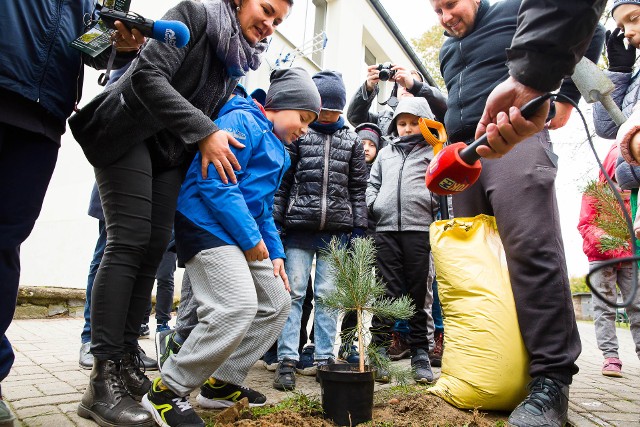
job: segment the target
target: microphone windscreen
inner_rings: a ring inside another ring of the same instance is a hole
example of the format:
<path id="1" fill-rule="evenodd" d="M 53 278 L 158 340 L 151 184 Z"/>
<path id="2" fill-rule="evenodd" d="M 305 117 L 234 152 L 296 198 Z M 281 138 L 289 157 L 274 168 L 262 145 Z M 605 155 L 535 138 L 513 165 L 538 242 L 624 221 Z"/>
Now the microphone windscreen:
<path id="1" fill-rule="evenodd" d="M 190 32 L 187 26 L 182 21 L 168 20 L 158 20 L 154 22 L 153 31 L 153 38 L 178 48 L 184 47 L 188 42 L 190 38 Z"/>
<path id="2" fill-rule="evenodd" d="M 477 181 L 482 169 L 480 161 L 476 161 L 473 165 L 469 165 L 460 158 L 459 152 L 467 146 L 464 142 L 460 142 L 448 146 L 438 153 L 430 163 L 425 178 L 427 187 L 432 193 L 440 195 L 449 195 L 458 193 L 463 191 Z"/>

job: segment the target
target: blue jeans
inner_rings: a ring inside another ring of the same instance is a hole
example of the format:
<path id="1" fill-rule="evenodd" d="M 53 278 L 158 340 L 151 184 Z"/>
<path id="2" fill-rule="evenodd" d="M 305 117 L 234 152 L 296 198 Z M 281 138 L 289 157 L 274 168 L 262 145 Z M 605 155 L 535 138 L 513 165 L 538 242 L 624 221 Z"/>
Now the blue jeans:
<path id="1" fill-rule="evenodd" d="M 81 341 L 83 344 L 91 341 L 90 309 L 91 305 L 91 296 L 93 285 L 106 245 L 107 234 L 106 233 L 105 220 L 99 220 L 99 236 L 94 250 L 94 254 L 90 265 L 87 283 L 86 294 L 86 298 L 84 308 L 84 315 L 85 323 L 81 335 Z"/>
<path id="2" fill-rule="evenodd" d="M 14 360 L 14 354 L 10 343 L 5 334 L 11 323 L 16 306 L 20 274 L 20 247 L 30 234 L 40 213 L 44 197 L 56 163 L 59 145 L 45 136 L 6 124 L 0 122 L 0 382 L 8 375 Z"/>
<path id="3" fill-rule="evenodd" d="M 437 282 L 434 278 L 433 285 L 433 297 L 432 314 L 434 322 L 435 330 L 437 332 L 444 332 L 444 328 L 442 312 L 439 299 L 438 292 Z"/>
<path id="4" fill-rule="evenodd" d="M 288 248 L 285 250 L 287 259 L 285 267 L 290 283 L 292 304 L 289 316 L 278 340 L 278 360 L 288 359 L 299 360 L 298 348 L 299 344 L 302 307 L 306 293 L 308 281 L 311 271 L 314 255 L 317 255 L 314 288 L 315 311 L 314 318 L 315 359 L 319 360 L 334 357 L 333 347 L 335 340 L 337 328 L 337 313 L 329 310 L 319 301 L 335 289 L 335 284 L 333 276 L 330 271 L 328 260 L 322 256 L 314 249 Z"/>

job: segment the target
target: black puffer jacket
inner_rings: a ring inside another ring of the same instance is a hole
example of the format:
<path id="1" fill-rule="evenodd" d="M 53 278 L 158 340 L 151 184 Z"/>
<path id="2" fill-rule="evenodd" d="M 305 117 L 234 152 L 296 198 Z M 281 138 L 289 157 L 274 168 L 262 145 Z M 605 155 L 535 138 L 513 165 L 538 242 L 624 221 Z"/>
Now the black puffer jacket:
<path id="1" fill-rule="evenodd" d="M 291 157 L 291 166 L 283 178 L 280 188 L 276 194 L 274 206 L 274 218 L 276 222 L 282 224 L 286 230 L 299 230 L 341 232 L 349 232 L 354 228 L 367 229 L 367 211 L 366 202 L 367 172 L 362 145 L 356 134 L 345 126 L 332 134 L 324 134 L 310 129 L 308 134 L 288 146 Z"/>

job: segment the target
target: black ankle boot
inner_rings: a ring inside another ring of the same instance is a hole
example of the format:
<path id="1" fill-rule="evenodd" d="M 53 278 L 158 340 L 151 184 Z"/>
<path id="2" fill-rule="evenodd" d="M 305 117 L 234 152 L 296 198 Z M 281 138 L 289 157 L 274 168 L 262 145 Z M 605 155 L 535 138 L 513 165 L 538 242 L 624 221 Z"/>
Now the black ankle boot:
<path id="1" fill-rule="evenodd" d="M 137 352 L 128 354 L 123 358 L 120 373 L 121 371 L 121 377 L 128 392 L 135 400 L 140 401 L 144 395 L 148 392 L 152 384 L 148 377 L 144 374 L 145 370 L 144 365 L 138 353 Z"/>
<path id="2" fill-rule="evenodd" d="M 137 402 L 130 396 L 121 377 L 121 363 L 110 360 L 102 360 L 95 359 L 90 378 L 90 383 L 77 410 L 78 415 L 84 418 L 90 418 L 103 427 L 117 426 L 138 427 L 153 427 L 154 423 L 152 416 Z"/>

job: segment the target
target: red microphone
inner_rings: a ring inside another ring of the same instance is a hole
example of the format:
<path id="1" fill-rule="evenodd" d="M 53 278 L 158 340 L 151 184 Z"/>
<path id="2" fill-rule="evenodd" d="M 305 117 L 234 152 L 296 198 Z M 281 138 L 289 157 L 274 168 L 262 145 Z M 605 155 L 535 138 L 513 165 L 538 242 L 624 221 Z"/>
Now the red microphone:
<path id="1" fill-rule="evenodd" d="M 426 186 L 433 193 L 440 195 L 449 195 L 458 193 L 463 191 L 476 182 L 482 170 L 480 157 L 475 150 L 480 146 L 489 145 L 485 134 L 467 146 L 464 142 L 455 143 L 447 146 L 435 156 L 430 163 L 426 173 Z M 552 95 L 547 93 L 528 102 L 521 109 L 521 115 L 527 119 Z"/>

